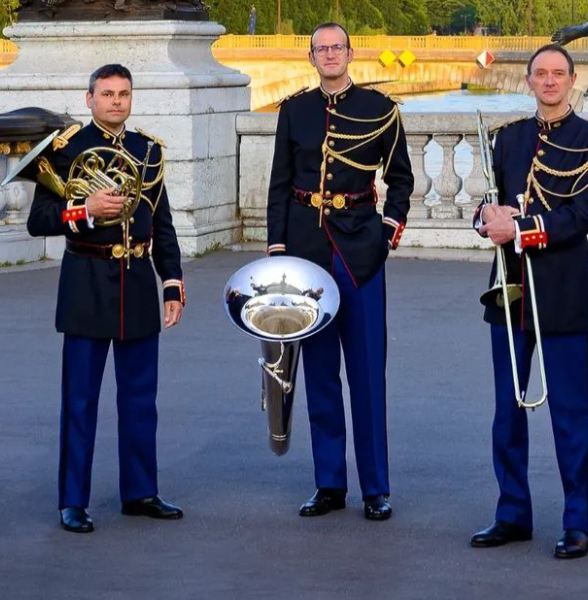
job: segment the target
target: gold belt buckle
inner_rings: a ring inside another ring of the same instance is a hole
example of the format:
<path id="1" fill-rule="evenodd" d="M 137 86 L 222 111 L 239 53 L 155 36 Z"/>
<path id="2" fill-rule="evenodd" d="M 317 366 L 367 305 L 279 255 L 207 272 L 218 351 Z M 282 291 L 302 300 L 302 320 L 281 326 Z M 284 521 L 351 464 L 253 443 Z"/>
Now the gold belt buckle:
<path id="1" fill-rule="evenodd" d="M 338 194 L 333 197 L 332 204 L 334 208 L 338 210 L 344 208 L 345 206 L 345 199 L 344 195 Z"/>
<path id="2" fill-rule="evenodd" d="M 145 249 L 143 244 L 139 244 L 134 247 L 133 252 L 134 257 L 138 259 L 143 257 Z"/>
<path id="3" fill-rule="evenodd" d="M 312 193 L 310 201 L 311 205 L 316 208 L 320 208 L 322 206 L 323 202 L 323 198 L 321 194 L 317 192 L 313 193 Z"/>
<path id="4" fill-rule="evenodd" d="M 121 244 L 117 244 L 112 247 L 112 257 L 116 259 L 120 259 L 124 256 L 125 252 L 124 246 Z"/>

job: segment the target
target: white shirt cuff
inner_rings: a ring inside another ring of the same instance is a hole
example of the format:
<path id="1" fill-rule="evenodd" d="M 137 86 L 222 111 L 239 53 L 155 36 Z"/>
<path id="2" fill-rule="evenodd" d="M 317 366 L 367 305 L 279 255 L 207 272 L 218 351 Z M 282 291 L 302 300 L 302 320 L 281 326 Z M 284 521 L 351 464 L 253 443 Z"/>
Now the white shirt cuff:
<path id="1" fill-rule="evenodd" d="M 94 217 L 89 215 L 88 209 L 86 205 L 85 204 L 86 218 L 87 224 L 89 229 L 94 229 Z"/>

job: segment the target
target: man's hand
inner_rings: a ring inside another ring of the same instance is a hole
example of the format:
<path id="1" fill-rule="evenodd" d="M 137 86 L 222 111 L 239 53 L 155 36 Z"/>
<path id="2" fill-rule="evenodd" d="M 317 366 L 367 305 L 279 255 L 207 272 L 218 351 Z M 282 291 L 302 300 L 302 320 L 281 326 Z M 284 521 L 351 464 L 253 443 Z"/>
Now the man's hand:
<path id="1" fill-rule="evenodd" d="M 496 245 L 501 245 L 515 239 L 516 235 L 516 229 L 513 217 L 520 214 L 516 208 L 508 206 L 496 206 L 492 207 L 493 212 L 493 218 L 490 219 L 491 214 L 486 214 L 488 208 L 484 209 L 484 217 L 485 223 L 479 230 L 481 234 L 487 234 Z"/>
<path id="2" fill-rule="evenodd" d="M 164 328 L 166 329 L 171 327 L 175 325 L 180 321 L 183 309 L 182 303 L 180 301 L 172 300 L 164 302 Z"/>
<path id="3" fill-rule="evenodd" d="M 86 206 L 89 216 L 103 218 L 113 218 L 119 215 L 123 207 L 126 197 L 115 195 L 116 191 L 115 188 L 106 188 L 98 191 L 89 196 L 86 200 Z"/>

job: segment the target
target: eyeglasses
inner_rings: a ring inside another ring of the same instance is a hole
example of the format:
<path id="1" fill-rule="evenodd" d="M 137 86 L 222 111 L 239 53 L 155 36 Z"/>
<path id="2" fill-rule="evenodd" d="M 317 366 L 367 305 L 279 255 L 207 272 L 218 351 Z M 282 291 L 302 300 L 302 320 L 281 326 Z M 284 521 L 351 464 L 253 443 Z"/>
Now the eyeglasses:
<path id="1" fill-rule="evenodd" d="M 332 45 L 322 45 L 313 47 L 312 50 L 315 54 L 320 56 L 324 56 L 328 54 L 330 49 L 334 55 L 340 55 L 344 53 L 348 48 L 346 44 L 334 44 Z"/>

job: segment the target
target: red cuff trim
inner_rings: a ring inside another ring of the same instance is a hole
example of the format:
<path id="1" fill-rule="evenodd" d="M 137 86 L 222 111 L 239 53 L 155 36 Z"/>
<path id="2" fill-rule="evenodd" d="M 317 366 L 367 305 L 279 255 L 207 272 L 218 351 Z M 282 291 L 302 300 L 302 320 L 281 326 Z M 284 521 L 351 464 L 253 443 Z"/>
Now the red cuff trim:
<path id="1" fill-rule="evenodd" d="M 541 249 L 545 248 L 547 244 L 547 233 L 536 230 L 533 231 L 521 233 L 521 248 L 532 247 L 538 246 Z"/>
<path id="2" fill-rule="evenodd" d="M 396 228 L 393 236 L 392 237 L 390 241 L 390 245 L 391 245 L 393 249 L 396 249 L 399 245 L 402 234 L 405 228 L 405 223 L 399 223 L 399 224 Z"/>
<path id="3" fill-rule="evenodd" d="M 532 217 L 535 228 L 521 231 L 521 249 L 528 247 L 536 247 L 539 249 L 545 249 L 547 245 L 547 233 L 545 230 L 542 217 L 540 215 Z"/>
<path id="4" fill-rule="evenodd" d="M 80 208 L 75 208 L 64 210 L 62 212 L 62 219 L 63 223 L 74 222 L 78 220 L 86 218 L 86 210 L 85 206 Z"/>

